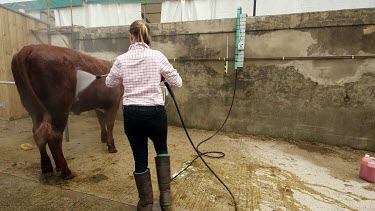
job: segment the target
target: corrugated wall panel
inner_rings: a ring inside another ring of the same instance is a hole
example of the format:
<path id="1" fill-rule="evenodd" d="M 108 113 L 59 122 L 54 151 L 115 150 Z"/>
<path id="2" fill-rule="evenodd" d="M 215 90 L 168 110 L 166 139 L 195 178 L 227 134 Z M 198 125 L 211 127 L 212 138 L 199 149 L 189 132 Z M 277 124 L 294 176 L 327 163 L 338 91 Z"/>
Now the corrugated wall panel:
<path id="1" fill-rule="evenodd" d="M 31 32 L 32 29 L 47 28 L 46 24 L 19 13 L 0 6 L 0 47 L 0 81 L 14 81 L 11 71 L 11 62 L 13 55 L 27 45 L 39 43 Z M 14 119 L 26 116 L 27 114 L 21 103 L 16 86 L 11 84 L 0 84 L 0 119 Z M 48 38 L 46 34 L 39 38 L 45 43 L 47 43 Z"/>

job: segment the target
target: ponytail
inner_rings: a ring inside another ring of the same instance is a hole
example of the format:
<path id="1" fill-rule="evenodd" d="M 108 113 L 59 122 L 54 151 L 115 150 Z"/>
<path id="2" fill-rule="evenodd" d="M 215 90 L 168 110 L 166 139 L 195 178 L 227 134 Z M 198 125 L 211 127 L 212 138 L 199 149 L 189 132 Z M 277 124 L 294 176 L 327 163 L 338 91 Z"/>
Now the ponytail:
<path id="1" fill-rule="evenodd" d="M 148 24 L 141 20 L 136 20 L 138 21 L 134 21 L 130 26 L 129 32 L 135 37 L 137 42 L 141 42 L 145 43 L 150 46 L 151 42 L 150 31 Z"/>

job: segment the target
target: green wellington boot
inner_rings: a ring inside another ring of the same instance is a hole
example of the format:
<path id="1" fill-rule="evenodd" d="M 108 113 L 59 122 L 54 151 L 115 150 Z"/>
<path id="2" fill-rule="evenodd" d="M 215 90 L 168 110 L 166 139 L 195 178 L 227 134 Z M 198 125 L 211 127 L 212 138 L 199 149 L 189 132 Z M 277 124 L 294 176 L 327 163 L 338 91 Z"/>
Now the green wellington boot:
<path id="1" fill-rule="evenodd" d="M 159 157 L 155 157 L 155 160 L 157 172 L 157 176 L 160 194 L 160 205 L 162 210 L 165 211 L 170 211 L 172 210 L 171 189 L 171 183 L 170 162 L 170 156 L 157 156 Z"/>
<path id="2" fill-rule="evenodd" d="M 152 211 L 153 203 L 153 195 L 151 179 L 150 175 L 150 171 L 148 170 L 147 172 L 140 174 L 135 174 L 134 172 L 134 176 L 139 196 L 139 201 L 137 205 L 137 211 Z"/>

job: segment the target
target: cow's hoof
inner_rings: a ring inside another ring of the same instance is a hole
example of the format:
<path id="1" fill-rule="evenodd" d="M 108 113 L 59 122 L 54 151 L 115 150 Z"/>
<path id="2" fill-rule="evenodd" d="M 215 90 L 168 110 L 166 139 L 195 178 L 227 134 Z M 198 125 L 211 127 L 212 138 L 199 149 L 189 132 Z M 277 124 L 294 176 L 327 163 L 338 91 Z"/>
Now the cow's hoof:
<path id="1" fill-rule="evenodd" d="M 49 172 L 47 173 L 42 173 L 42 174 L 39 178 L 39 180 L 43 183 L 48 183 L 54 175 L 53 172 Z"/>
<path id="2" fill-rule="evenodd" d="M 108 145 L 108 149 L 109 153 L 117 153 L 117 150 L 114 144 L 110 145 Z"/>
<path id="3" fill-rule="evenodd" d="M 48 161 L 47 164 L 42 165 L 41 167 L 42 171 L 42 175 L 43 174 L 53 173 L 53 167 L 50 161 Z"/>
<path id="4" fill-rule="evenodd" d="M 61 173 L 60 177 L 64 180 L 68 180 L 74 178 L 74 175 L 71 173 Z"/>

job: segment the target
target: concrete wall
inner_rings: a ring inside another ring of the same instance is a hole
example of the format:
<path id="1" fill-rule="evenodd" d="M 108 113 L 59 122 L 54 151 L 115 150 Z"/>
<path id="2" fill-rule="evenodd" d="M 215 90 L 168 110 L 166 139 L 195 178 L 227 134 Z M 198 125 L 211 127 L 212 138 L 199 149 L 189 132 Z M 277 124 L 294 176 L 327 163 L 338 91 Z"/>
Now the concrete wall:
<path id="1" fill-rule="evenodd" d="M 237 92 L 232 112 L 224 130 L 240 133 L 321 142 L 336 145 L 344 145 L 360 149 L 375 150 L 375 108 L 375 59 L 339 59 L 271 60 L 263 59 L 246 61 L 243 69 L 238 70 Z M 220 127 L 227 114 L 233 93 L 235 72 L 231 61 L 228 74 L 224 75 L 224 61 L 189 61 L 190 58 L 224 58 L 226 50 L 226 37 L 229 36 L 229 57 L 234 58 L 235 26 L 235 19 L 221 19 L 223 20 L 203 21 L 151 25 L 153 37 L 152 48 L 162 51 L 181 74 L 184 84 L 182 88 L 175 90 L 179 106 L 188 127 L 214 130 Z M 247 18 L 247 29 L 245 57 L 308 57 L 312 56 L 375 55 L 375 9 L 364 9 L 274 16 L 252 17 Z M 74 42 L 75 48 L 104 59 L 113 60 L 129 47 L 128 34 L 128 26 L 122 27 L 90 28 L 80 30 Z M 173 103 L 168 106 L 169 124 L 180 125 Z M 188 60 L 174 62 L 174 58 Z"/>

